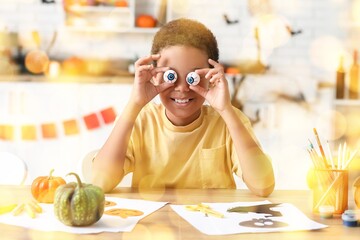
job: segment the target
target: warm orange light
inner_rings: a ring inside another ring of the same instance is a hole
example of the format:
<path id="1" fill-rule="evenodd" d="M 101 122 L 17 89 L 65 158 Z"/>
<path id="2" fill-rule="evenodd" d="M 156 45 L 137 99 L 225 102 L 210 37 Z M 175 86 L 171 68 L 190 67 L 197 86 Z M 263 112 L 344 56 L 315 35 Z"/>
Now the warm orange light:
<path id="1" fill-rule="evenodd" d="M 307 186 L 310 188 L 308 189 L 313 189 L 313 188 L 315 184 L 316 178 L 315 174 L 314 170 L 315 171 L 313 167 L 309 168 L 309 169 L 306 176 L 306 180 Z"/>
<path id="2" fill-rule="evenodd" d="M 346 136 L 348 136 L 350 138 L 358 138 L 360 135 L 360 125 L 358 124 L 360 121 L 360 111 L 354 109 L 353 111 L 349 112 L 346 116 L 347 123 Z"/>
<path id="3" fill-rule="evenodd" d="M 334 110 L 329 110 L 327 111 L 323 111 L 319 116 L 319 123 L 321 123 L 322 127 L 328 129 L 332 129 L 332 131 L 323 131 L 324 134 L 322 138 L 332 141 L 339 139 L 345 135 L 348 124 L 346 117 L 341 112 Z"/>
<path id="4" fill-rule="evenodd" d="M 339 63 L 339 57 L 344 55 L 344 63 L 345 67 L 349 63 L 351 58 L 350 54 L 346 52 L 345 48 L 340 40 L 332 36 L 323 36 L 316 39 L 312 43 L 310 49 L 310 58 L 314 65 L 323 69 L 330 71 L 335 72 Z"/>
<path id="5" fill-rule="evenodd" d="M 28 70 L 33 73 L 37 74 L 45 72 L 47 70 L 49 63 L 49 59 L 47 55 L 44 51 L 38 50 L 31 50 L 26 56 L 25 61 L 25 65 Z"/>

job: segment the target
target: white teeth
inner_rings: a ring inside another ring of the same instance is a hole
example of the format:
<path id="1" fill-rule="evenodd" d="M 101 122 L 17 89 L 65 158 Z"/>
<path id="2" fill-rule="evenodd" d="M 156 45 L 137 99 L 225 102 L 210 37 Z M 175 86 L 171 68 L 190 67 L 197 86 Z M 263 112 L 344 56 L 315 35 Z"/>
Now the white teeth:
<path id="1" fill-rule="evenodd" d="M 189 99 L 175 99 L 175 102 L 178 103 L 185 103 L 189 102 Z"/>

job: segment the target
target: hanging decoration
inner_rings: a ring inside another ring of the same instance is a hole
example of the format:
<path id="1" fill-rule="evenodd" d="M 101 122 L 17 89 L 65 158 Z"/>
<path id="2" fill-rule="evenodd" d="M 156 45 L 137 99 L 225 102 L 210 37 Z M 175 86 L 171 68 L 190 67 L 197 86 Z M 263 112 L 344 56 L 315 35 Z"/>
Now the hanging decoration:
<path id="1" fill-rule="evenodd" d="M 0 125 L 0 141 L 1 139 L 6 140 L 14 140 L 14 127 L 10 125 Z"/>
<path id="2" fill-rule="evenodd" d="M 44 139 L 52 139 L 57 138 L 58 134 L 57 136 L 56 124 L 52 123 L 43 123 L 45 124 L 41 124 L 41 132 Z"/>
<path id="3" fill-rule="evenodd" d="M 19 138 L 24 141 L 33 141 L 41 139 L 48 140 L 53 139 L 57 139 L 62 134 L 58 134 L 61 128 L 64 136 L 68 136 L 77 135 L 81 133 L 81 129 L 80 125 L 84 123 L 86 130 L 92 130 L 99 129 L 103 125 L 110 124 L 114 122 L 116 118 L 116 113 L 113 107 L 109 107 L 100 111 L 84 115 L 75 120 L 75 118 L 71 119 L 61 120 L 60 123 L 50 122 L 35 124 L 26 124 L 22 125 L 10 124 L 4 124 L 0 123 L 0 140 L 9 141 L 14 141 L 16 137 L 17 128 L 19 132 Z"/>

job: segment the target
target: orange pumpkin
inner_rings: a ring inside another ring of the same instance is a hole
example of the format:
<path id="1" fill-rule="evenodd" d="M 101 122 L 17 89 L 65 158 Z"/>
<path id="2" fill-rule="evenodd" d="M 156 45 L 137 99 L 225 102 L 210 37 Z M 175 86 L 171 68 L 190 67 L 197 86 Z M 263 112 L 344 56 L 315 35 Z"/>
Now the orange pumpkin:
<path id="1" fill-rule="evenodd" d="M 156 20 L 153 16 L 144 14 L 140 14 L 136 19 L 136 25 L 137 27 L 146 28 L 154 28 L 156 25 Z"/>
<path id="2" fill-rule="evenodd" d="M 66 75 L 72 76 L 76 76 L 81 75 L 86 73 L 86 63 L 84 60 L 74 56 L 71 57 L 66 59 L 65 59 L 62 64 L 62 72 Z"/>
<path id="3" fill-rule="evenodd" d="M 236 67 L 227 67 L 226 69 L 226 73 L 229 74 L 239 74 L 240 72 L 240 70 Z"/>
<path id="4" fill-rule="evenodd" d="M 28 70 L 33 73 L 38 74 L 42 73 L 47 70 L 49 63 L 49 59 L 47 55 L 44 51 L 38 50 L 33 50 L 26 54 L 25 61 L 25 65 Z"/>
<path id="5" fill-rule="evenodd" d="M 119 7 L 128 7 L 128 4 L 126 0 L 117 0 L 116 2 L 115 0 L 114 6 Z"/>
<path id="6" fill-rule="evenodd" d="M 66 182 L 63 178 L 59 177 L 52 176 L 54 170 L 53 168 L 50 172 L 49 176 L 40 176 L 35 179 L 32 183 L 31 188 L 31 192 L 34 198 L 38 201 L 42 203 L 53 203 L 54 201 L 54 197 L 56 189 L 60 186 L 64 184 L 66 184 Z"/>

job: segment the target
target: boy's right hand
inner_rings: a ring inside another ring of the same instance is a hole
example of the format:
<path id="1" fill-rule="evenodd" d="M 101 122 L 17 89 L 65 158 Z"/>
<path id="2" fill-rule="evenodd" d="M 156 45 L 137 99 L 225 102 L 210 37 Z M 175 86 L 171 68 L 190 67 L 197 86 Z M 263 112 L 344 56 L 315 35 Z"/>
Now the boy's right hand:
<path id="1" fill-rule="evenodd" d="M 173 85 L 173 83 L 162 82 L 162 81 L 157 84 L 153 82 L 157 75 L 166 71 L 169 70 L 169 67 L 155 67 L 152 63 L 160 58 L 160 54 L 155 54 L 144 57 L 140 58 L 134 63 L 135 69 L 135 75 L 133 87 L 131 97 L 131 101 L 141 107 L 145 106 L 149 102 L 157 95 L 161 92 L 167 89 Z"/>

